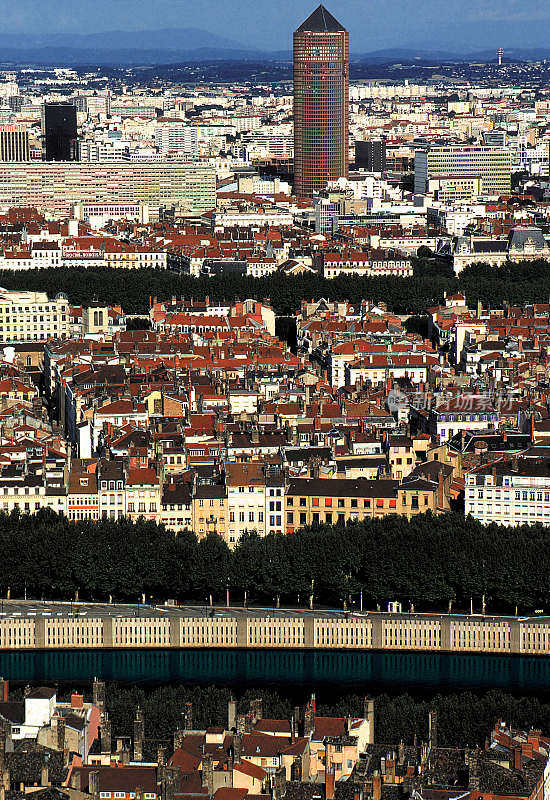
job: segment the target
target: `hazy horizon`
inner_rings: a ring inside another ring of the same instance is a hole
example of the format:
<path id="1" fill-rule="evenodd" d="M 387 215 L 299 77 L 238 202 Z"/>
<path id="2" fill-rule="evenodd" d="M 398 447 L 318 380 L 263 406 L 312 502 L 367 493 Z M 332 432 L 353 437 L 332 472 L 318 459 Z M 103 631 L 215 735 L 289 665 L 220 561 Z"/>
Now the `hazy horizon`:
<path id="1" fill-rule="evenodd" d="M 199 5 L 183 0 L 88 0 L 58 0 L 54 3 L 41 0 L 18 0 L 17 4 L 0 0 L 4 34 L 33 35 L 106 33 L 115 31 L 140 32 L 179 28 L 196 28 L 227 39 L 244 48 L 271 51 L 290 50 L 293 31 L 311 12 L 317 3 L 310 0 L 247 0 L 201 0 Z M 550 17 L 550 7 L 542 0 L 502 0 L 498 6 L 485 0 L 414 0 L 395 0 L 388 15 L 387 0 L 330 0 L 324 3 L 349 31 L 352 52 L 359 53 L 388 48 L 410 48 L 471 51 L 497 47 L 537 48 L 549 47 L 546 32 Z"/>

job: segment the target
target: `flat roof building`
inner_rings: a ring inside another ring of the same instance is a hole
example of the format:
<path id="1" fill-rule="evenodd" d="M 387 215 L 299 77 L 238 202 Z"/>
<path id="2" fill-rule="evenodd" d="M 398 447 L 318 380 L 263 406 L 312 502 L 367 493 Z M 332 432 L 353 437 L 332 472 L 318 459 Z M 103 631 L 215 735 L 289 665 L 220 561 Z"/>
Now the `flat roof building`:
<path id="1" fill-rule="evenodd" d="M 479 178 L 481 182 L 481 192 L 485 195 L 505 194 L 511 192 L 511 152 L 505 148 L 480 145 L 462 145 L 437 146 L 427 145 L 415 150 L 415 175 L 414 192 L 420 194 L 426 193 L 430 179 L 439 176 L 460 176 L 464 178 Z"/>
<path id="2" fill-rule="evenodd" d="M 0 125 L 0 162 L 25 162 L 30 160 L 29 135 L 25 127 L 21 125 Z"/>
<path id="3" fill-rule="evenodd" d="M 177 160 L 163 161 L 145 160 L 140 162 L 104 162 L 90 163 L 68 162 L 39 162 L 0 164 L 0 206 L 13 207 L 33 207 L 43 213 L 57 217 L 69 217 L 75 204 L 119 204 L 148 205 L 153 217 L 161 207 L 177 206 L 183 213 L 199 213 L 216 208 L 216 183 L 214 167 Z"/>
<path id="4" fill-rule="evenodd" d="M 44 103 L 42 124 L 44 139 L 46 161 L 74 161 L 77 156 L 77 111 L 74 103 L 58 102 L 56 103 Z"/>

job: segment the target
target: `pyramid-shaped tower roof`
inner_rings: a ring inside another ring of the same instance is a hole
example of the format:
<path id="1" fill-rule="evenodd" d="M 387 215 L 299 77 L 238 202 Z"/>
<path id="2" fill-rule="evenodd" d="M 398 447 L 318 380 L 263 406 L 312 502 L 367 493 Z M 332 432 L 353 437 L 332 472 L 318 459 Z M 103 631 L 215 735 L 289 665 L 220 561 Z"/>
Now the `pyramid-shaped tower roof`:
<path id="1" fill-rule="evenodd" d="M 297 30 L 297 32 L 306 32 L 325 33 L 342 32 L 346 30 L 323 5 L 319 5 Z"/>

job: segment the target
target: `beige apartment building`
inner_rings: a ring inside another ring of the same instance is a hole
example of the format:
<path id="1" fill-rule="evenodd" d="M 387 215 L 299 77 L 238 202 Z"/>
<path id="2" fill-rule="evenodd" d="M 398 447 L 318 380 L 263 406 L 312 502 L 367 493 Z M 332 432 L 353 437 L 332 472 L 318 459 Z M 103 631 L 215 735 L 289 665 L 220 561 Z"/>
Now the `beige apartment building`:
<path id="1" fill-rule="evenodd" d="M 166 161 L 151 160 L 136 162 L 46 162 L 0 163 L 0 207 L 34 207 L 44 214 L 62 218 L 70 216 L 75 205 L 90 203 L 148 205 L 152 217 L 158 216 L 159 208 L 176 206 L 184 213 L 194 214 L 214 209 L 216 205 L 216 179 L 214 169 L 210 166 L 174 160 Z"/>
<path id="2" fill-rule="evenodd" d="M 70 334 L 69 300 L 64 294 L 58 294 L 55 299 L 50 300 L 45 292 L 21 291 L 0 289 L 0 341 L 7 344 L 34 341 L 45 341 L 51 338 L 67 338 Z"/>
<path id="3" fill-rule="evenodd" d="M 208 484 L 198 484 L 193 490 L 192 510 L 193 529 L 198 538 L 203 538 L 212 533 L 216 533 L 227 541 L 228 505 L 226 488 L 222 483 Z"/>

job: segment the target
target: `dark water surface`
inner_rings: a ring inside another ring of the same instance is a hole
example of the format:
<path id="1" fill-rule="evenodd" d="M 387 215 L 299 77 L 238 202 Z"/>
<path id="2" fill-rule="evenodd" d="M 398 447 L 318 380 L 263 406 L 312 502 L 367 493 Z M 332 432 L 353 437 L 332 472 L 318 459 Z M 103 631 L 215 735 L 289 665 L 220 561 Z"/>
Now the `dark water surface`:
<path id="1" fill-rule="evenodd" d="M 341 651 L 211 650 L 79 650 L 0 653 L 0 674 L 13 681 L 85 684 L 96 677 L 123 683 L 150 684 L 191 683 L 239 686 L 304 687 L 335 687 L 357 689 L 362 686 L 391 691 L 478 689 L 500 688 L 533 691 L 550 690 L 550 657 L 371 652 L 363 653 Z"/>

